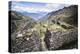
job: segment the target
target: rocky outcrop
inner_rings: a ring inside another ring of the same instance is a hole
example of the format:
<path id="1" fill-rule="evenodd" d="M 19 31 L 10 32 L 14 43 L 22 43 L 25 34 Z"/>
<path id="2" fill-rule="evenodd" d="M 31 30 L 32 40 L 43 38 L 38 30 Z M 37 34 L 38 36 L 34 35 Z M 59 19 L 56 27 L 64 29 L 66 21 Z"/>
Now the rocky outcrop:
<path id="1" fill-rule="evenodd" d="M 76 41 L 77 42 L 76 40 L 78 40 L 78 31 L 76 30 L 67 31 L 67 32 L 60 32 L 60 31 L 56 31 L 56 32 L 55 31 L 50 31 L 48 30 L 46 31 L 46 34 L 45 34 L 45 42 L 46 42 L 47 47 L 49 50 L 55 50 L 55 49 L 58 49 L 63 46 L 67 44 L 70 44 L 72 42 Z M 70 49 L 67 45 L 68 49 Z M 76 44 L 77 47 L 77 44 Z M 64 49 L 65 49 L 65 46 Z M 75 48 L 73 47 L 73 48 Z M 73 46 L 73 45 L 72 46 Z"/>
<path id="2" fill-rule="evenodd" d="M 16 38 L 16 39 L 13 45 L 12 44 L 11 52 L 15 53 L 20 52 L 27 52 L 36 51 L 40 51 L 41 50 L 41 46 L 39 34 L 35 31 L 30 35 L 24 35 L 26 36 Z"/>

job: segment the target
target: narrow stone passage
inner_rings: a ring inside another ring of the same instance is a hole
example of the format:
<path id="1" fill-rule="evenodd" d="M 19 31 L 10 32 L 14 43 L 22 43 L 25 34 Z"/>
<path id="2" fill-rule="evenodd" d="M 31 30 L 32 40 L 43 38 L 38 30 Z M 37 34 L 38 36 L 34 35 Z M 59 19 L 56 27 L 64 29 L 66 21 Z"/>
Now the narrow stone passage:
<path id="1" fill-rule="evenodd" d="M 45 36 L 44 35 L 41 39 L 42 51 L 47 51 L 48 50 L 46 46 L 46 43 L 44 41 Z"/>

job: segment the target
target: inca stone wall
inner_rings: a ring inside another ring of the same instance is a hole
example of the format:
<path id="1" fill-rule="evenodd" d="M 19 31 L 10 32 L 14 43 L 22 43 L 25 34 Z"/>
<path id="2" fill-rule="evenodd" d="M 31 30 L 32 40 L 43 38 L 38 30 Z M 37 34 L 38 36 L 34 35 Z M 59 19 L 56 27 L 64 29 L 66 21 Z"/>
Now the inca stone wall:
<path id="1" fill-rule="evenodd" d="M 22 37 L 16 38 L 15 42 L 14 43 L 16 44 L 13 45 L 11 50 L 13 53 L 18 52 L 27 52 L 36 51 L 40 51 L 41 49 L 41 41 L 37 32 L 35 31 L 29 36 L 30 35 L 26 35 Z"/>
<path id="2" fill-rule="evenodd" d="M 51 50 L 60 49 L 58 48 L 64 46 L 62 45 L 70 44 L 70 42 L 75 41 L 78 39 L 78 31 L 76 30 L 71 30 L 73 31 L 63 32 L 58 31 L 60 32 L 57 31 L 57 32 L 52 31 L 52 34 L 51 31 L 46 31 L 45 37 L 45 41 L 48 49 Z"/>

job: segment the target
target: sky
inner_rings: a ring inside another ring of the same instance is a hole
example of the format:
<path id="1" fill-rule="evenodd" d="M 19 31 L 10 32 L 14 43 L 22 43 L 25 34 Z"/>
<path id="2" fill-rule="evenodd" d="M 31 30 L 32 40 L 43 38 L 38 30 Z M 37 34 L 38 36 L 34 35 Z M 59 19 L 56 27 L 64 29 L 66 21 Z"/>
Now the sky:
<path id="1" fill-rule="evenodd" d="M 41 17 L 45 16 L 48 13 L 52 12 L 52 11 L 56 11 L 65 7 L 67 7 L 71 5 L 67 5 L 67 4 L 53 4 L 53 3 L 36 3 L 36 2 L 13 1 L 11 6 L 11 10 L 16 11 L 23 13 L 25 12 L 25 13 L 36 13 L 31 16 L 33 18 L 36 20 L 40 19 Z M 35 14 L 39 14 L 34 17 Z M 40 14 L 40 15 L 39 15 Z"/>

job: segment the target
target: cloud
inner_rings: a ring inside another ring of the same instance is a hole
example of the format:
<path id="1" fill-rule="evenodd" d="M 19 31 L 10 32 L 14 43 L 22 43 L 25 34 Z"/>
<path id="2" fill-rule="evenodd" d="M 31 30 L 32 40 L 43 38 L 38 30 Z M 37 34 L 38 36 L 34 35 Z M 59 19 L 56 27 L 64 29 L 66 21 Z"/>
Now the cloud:
<path id="1" fill-rule="evenodd" d="M 63 8 L 66 7 L 70 6 L 71 5 L 61 4 L 56 4 L 48 3 L 50 4 L 46 4 L 45 9 L 49 9 L 51 11 L 55 11 Z"/>
<path id="2" fill-rule="evenodd" d="M 39 7 L 33 4 L 34 6 L 27 5 L 27 2 L 26 5 L 24 3 L 14 2 L 12 4 L 12 10 L 23 12 L 38 13 L 41 12 L 49 12 L 58 10 L 63 8 L 66 7 L 70 6 L 71 5 L 58 4 L 53 4 L 49 3 L 44 5 L 45 6 L 41 6 Z"/>
<path id="3" fill-rule="evenodd" d="M 48 5 L 47 3 L 45 7 L 48 8 L 56 8 L 60 6 L 60 4 L 53 4 L 49 3 Z"/>
<path id="4" fill-rule="evenodd" d="M 71 5 L 68 4 L 64 4 L 65 7 L 69 7 Z"/>
<path id="5" fill-rule="evenodd" d="M 12 7 L 12 10 L 16 11 L 25 12 L 35 13 L 42 12 L 49 12 L 50 10 L 43 7 L 42 8 L 34 7 L 24 6 L 16 5 Z"/>

